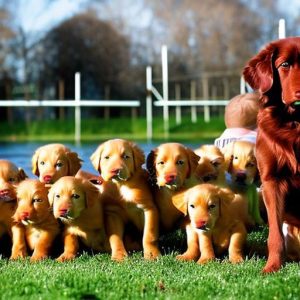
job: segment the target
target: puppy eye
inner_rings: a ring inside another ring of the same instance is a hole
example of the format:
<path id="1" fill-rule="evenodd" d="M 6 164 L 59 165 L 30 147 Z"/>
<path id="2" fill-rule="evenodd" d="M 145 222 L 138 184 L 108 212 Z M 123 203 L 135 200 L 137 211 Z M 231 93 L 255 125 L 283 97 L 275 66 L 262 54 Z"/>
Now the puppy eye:
<path id="1" fill-rule="evenodd" d="M 191 209 L 192 208 L 194 208 L 196 207 L 192 204 L 190 204 Z"/>
<path id="2" fill-rule="evenodd" d="M 250 162 L 246 164 L 246 167 L 254 167 L 256 165 L 252 162 Z"/>
<path id="3" fill-rule="evenodd" d="M 12 183 L 16 181 L 16 179 L 12 177 L 7 180 L 11 183 Z"/>
<path id="4" fill-rule="evenodd" d="M 236 156 L 233 158 L 236 160 L 238 160 L 238 157 Z"/>
<path id="5" fill-rule="evenodd" d="M 131 157 L 129 155 L 125 154 L 123 155 L 123 159 L 129 159 Z"/>
<path id="6" fill-rule="evenodd" d="M 55 198 L 59 199 L 61 197 L 59 196 L 61 195 L 57 194 L 56 193 Z"/>
<path id="7" fill-rule="evenodd" d="M 36 198 L 37 199 L 32 199 L 32 203 L 34 203 L 32 204 L 42 202 L 42 199 Z"/>
<path id="8" fill-rule="evenodd" d="M 109 159 L 109 156 L 105 156 L 104 159 L 107 160 Z"/>
<path id="9" fill-rule="evenodd" d="M 57 168 L 61 168 L 63 165 L 63 163 L 61 162 L 59 162 L 55 164 L 56 169 Z"/>
<path id="10" fill-rule="evenodd" d="M 76 194 L 72 194 L 72 198 L 76 199 L 80 198 L 80 195 Z"/>
<path id="11" fill-rule="evenodd" d="M 184 161 L 183 160 L 179 160 L 175 163 L 178 165 L 183 165 L 184 163 Z"/>
<path id="12" fill-rule="evenodd" d="M 45 163 L 46 162 L 42 161 L 41 160 L 40 165 L 45 165 Z"/>
<path id="13" fill-rule="evenodd" d="M 216 161 L 212 161 L 211 163 L 214 167 L 218 167 L 220 164 L 220 162 Z"/>
<path id="14" fill-rule="evenodd" d="M 160 161 L 156 164 L 160 165 L 164 165 L 164 161 Z"/>
<path id="15" fill-rule="evenodd" d="M 208 206 L 209 210 L 211 210 L 215 208 L 217 206 L 214 204 L 212 204 Z"/>

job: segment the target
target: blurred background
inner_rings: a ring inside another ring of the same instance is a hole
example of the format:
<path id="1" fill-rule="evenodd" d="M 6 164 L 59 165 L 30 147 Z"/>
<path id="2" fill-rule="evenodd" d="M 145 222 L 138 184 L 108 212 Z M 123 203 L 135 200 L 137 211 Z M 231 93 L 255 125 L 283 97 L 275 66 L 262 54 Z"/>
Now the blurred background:
<path id="1" fill-rule="evenodd" d="M 240 78 L 244 64 L 263 46 L 270 41 L 278 38 L 278 22 L 281 17 L 286 20 L 286 36 L 299 35 L 300 13 L 300 1 L 268 0 L 163 0 L 9 0 L 0 0 L 0 100 L 30 99 L 49 100 L 53 99 L 74 100 L 74 73 L 81 72 L 81 98 L 103 100 L 138 100 L 142 103 L 138 109 L 102 108 L 85 108 L 82 112 L 83 136 L 97 139 L 102 138 L 100 126 L 105 132 L 134 134 L 139 129 L 145 131 L 146 66 L 152 66 L 153 82 L 159 91 L 162 91 L 161 48 L 164 43 L 168 48 L 169 99 L 229 99 L 240 92 Z M 12 140 L 26 136 L 50 138 L 51 130 L 65 134 L 62 139 L 74 130 L 74 108 L 24 108 L 0 107 L 0 139 Z M 222 116 L 223 108 L 212 109 L 212 115 Z M 185 128 L 184 121 L 180 127 L 170 125 L 170 132 Z M 161 117 L 162 108 L 154 108 L 154 116 Z M 122 123 L 113 124 L 111 120 L 123 118 Z M 159 118 L 153 126 L 159 130 L 161 122 Z M 190 113 L 190 108 L 182 109 L 183 116 Z M 221 124 L 216 131 L 224 129 Z M 186 125 L 187 131 L 191 130 L 190 126 Z M 197 107 L 198 112 L 202 113 L 201 108 Z"/>

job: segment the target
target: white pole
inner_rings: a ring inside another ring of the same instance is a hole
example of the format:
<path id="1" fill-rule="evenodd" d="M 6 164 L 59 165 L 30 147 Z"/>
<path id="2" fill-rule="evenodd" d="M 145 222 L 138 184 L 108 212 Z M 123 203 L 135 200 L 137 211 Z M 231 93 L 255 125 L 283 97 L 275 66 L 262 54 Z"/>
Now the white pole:
<path id="1" fill-rule="evenodd" d="M 280 19 L 279 21 L 279 25 L 278 29 L 279 39 L 285 38 L 286 36 L 286 30 L 285 23 L 285 19 Z"/>
<path id="2" fill-rule="evenodd" d="M 81 93 L 81 89 L 80 74 L 81 73 L 77 72 L 75 74 L 75 101 L 77 105 L 76 104 L 75 111 L 75 142 L 76 144 L 80 144 L 81 136 L 81 109 L 79 103 L 80 105 Z"/>
<path id="3" fill-rule="evenodd" d="M 146 107 L 147 127 L 147 138 L 148 142 L 151 142 L 153 136 L 152 123 L 153 122 L 152 117 L 152 69 L 149 65 L 146 69 L 146 94 L 147 92 L 146 101 Z"/>
<path id="4" fill-rule="evenodd" d="M 190 87 L 190 96 L 191 100 L 196 100 L 196 83 L 193 79 L 190 84 L 191 84 Z M 196 106 L 191 106 L 191 119 L 192 123 L 196 123 L 197 121 L 197 110 Z"/>
<path id="5" fill-rule="evenodd" d="M 168 101 L 169 96 L 168 95 L 168 60 L 167 47 L 168 46 L 164 45 L 162 47 L 162 70 L 163 90 L 163 99 L 164 101 Z M 169 130 L 169 108 L 166 104 L 163 108 L 164 128 L 165 134 L 165 138 L 169 137 L 168 136 Z"/>
<path id="6" fill-rule="evenodd" d="M 179 125 L 182 123 L 181 116 L 181 106 L 176 106 L 176 124 Z M 178 83 L 176 83 L 175 86 L 175 96 L 176 100 L 181 100 L 181 85 Z"/>
<path id="7" fill-rule="evenodd" d="M 245 80 L 243 76 L 241 76 L 240 81 L 240 94 L 245 94 L 246 92 L 246 84 Z"/>

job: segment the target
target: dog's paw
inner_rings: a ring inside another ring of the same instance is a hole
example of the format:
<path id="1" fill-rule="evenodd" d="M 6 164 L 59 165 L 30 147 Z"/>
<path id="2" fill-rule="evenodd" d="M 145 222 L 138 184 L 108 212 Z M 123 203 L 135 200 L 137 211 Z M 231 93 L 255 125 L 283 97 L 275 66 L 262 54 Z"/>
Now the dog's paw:
<path id="1" fill-rule="evenodd" d="M 63 253 L 63 254 L 59 256 L 56 260 L 56 261 L 61 262 L 69 261 L 75 259 L 76 255 L 75 254 L 67 253 Z"/>
<path id="2" fill-rule="evenodd" d="M 121 262 L 125 260 L 128 256 L 127 252 L 120 251 L 116 251 L 118 252 L 112 254 L 111 259 L 112 260 L 117 262 Z"/>
<path id="3" fill-rule="evenodd" d="M 15 260 L 22 259 L 26 258 L 27 254 L 27 251 L 23 249 L 24 250 L 13 251 L 10 257 L 10 260 Z"/>
<path id="4" fill-rule="evenodd" d="M 209 262 L 214 260 L 216 258 L 212 256 L 213 257 L 200 257 L 200 258 L 197 262 L 197 264 L 201 264 L 199 265 L 205 264 Z"/>
<path id="5" fill-rule="evenodd" d="M 186 253 L 182 253 L 184 254 L 178 255 L 176 256 L 176 260 L 185 261 L 193 261 L 198 260 L 196 259 L 200 256 L 198 255 Z"/>
<path id="6" fill-rule="evenodd" d="M 149 260 L 154 260 L 161 256 L 161 254 L 158 248 L 154 247 L 150 250 L 148 248 L 148 250 L 144 252 L 144 259 Z"/>
<path id="7" fill-rule="evenodd" d="M 30 259 L 31 264 L 32 263 L 40 261 L 45 259 L 49 257 L 45 254 L 41 254 L 43 253 L 39 254 L 33 254 Z"/>
<path id="8" fill-rule="evenodd" d="M 243 256 L 239 254 L 234 254 L 236 255 L 233 255 L 229 257 L 229 261 L 234 264 L 243 262 L 244 260 Z"/>

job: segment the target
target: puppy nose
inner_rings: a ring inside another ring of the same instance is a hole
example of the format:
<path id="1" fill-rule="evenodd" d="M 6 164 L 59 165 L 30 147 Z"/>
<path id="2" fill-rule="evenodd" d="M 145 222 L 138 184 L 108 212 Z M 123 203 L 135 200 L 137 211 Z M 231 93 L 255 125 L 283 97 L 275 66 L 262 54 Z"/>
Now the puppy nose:
<path id="1" fill-rule="evenodd" d="M 67 216 L 68 212 L 68 209 L 59 209 L 59 214 L 62 218 L 63 217 Z"/>
<path id="2" fill-rule="evenodd" d="M 116 169 L 112 169 L 111 172 L 112 174 L 117 175 L 120 173 L 121 169 L 117 168 Z"/>
<path id="3" fill-rule="evenodd" d="M 45 183 L 49 183 L 47 184 L 51 183 L 52 179 L 52 176 L 50 175 L 45 175 L 43 178 Z"/>
<path id="4" fill-rule="evenodd" d="M 20 215 L 21 220 L 26 220 L 29 216 L 29 212 L 22 212 Z"/>
<path id="5" fill-rule="evenodd" d="M 169 174 L 165 176 L 165 179 L 168 184 L 175 182 L 176 178 L 176 175 L 172 174 Z"/>
<path id="6" fill-rule="evenodd" d="M 5 190 L 0 190 L 0 197 L 4 197 L 9 195 L 9 190 L 7 189 L 3 189 Z"/>
<path id="7" fill-rule="evenodd" d="M 240 172 L 237 172 L 236 177 L 238 181 L 245 181 L 246 179 L 246 173 L 242 171 L 238 171 Z"/>
<path id="8" fill-rule="evenodd" d="M 197 229 L 200 229 L 205 228 L 205 227 L 207 223 L 207 221 L 201 220 L 199 221 L 197 221 L 196 224 Z"/>

